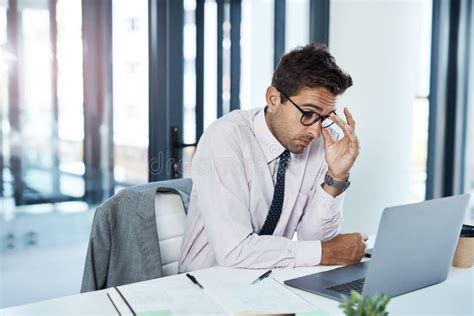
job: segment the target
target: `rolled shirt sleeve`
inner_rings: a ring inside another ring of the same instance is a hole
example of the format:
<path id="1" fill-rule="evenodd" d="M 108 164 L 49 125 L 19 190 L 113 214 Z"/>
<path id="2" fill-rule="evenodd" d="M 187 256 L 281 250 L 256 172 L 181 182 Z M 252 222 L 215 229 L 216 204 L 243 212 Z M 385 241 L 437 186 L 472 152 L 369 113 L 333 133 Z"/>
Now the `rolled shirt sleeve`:
<path id="1" fill-rule="evenodd" d="M 318 240 L 323 241 L 331 239 L 337 235 L 340 231 L 343 219 L 343 205 L 345 194 L 344 192 L 335 197 L 332 196 L 325 191 L 322 187 L 327 169 L 327 165 L 323 165 L 316 180 L 312 193 L 312 196 L 306 207 L 297 229 L 298 237 L 299 240 Z"/>

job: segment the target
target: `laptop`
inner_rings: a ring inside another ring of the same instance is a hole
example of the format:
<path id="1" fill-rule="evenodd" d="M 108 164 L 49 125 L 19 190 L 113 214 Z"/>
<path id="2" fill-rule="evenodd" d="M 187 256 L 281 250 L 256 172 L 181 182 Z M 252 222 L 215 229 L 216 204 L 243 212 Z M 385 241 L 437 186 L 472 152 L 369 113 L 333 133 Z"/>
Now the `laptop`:
<path id="1" fill-rule="evenodd" d="M 393 297 L 435 284 L 439 283 L 445 280 L 448 274 L 462 226 L 463 220 L 470 201 L 470 194 L 456 196 L 426 201 L 419 203 L 386 208 L 382 214 L 375 243 L 370 260 L 356 264 L 288 280 L 284 284 L 340 301 L 353 290 L 365 295 L 383 294 Z"/>

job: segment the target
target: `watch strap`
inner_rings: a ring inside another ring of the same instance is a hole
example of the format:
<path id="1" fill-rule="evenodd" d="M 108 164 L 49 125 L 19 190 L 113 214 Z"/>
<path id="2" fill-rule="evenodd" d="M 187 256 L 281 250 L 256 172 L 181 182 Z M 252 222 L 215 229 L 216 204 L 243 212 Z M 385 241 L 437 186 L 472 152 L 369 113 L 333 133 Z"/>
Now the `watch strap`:
<path id="1" fill-rule="evenodd" d="M 351 182 L 349 181 L 349 177 L 345 180 L 347 181 L 339 181 L 334 179 L 330 176 L 328 172 L 327 171 L 323 182 L 330 186 L 334 187 L 340 190 L 344 191 L 350 186 Z"/>

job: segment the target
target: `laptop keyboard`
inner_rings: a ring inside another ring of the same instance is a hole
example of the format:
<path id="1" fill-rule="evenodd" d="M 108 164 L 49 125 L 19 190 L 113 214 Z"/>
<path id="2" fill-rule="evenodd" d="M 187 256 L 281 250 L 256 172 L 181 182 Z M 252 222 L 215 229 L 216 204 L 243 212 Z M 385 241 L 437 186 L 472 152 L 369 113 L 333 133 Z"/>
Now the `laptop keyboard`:
<path id="1" fill-rule="evenodd" d="M 365 278 L 361 278 L 363 279 L 359 279 L 349 282 L 340 284 L 327 288 L 329 290 L 340 293 L 346 295 L 350 295 L 351 290 L 353 290 L 359 293 L 362 293 L 362 289 L 364 284 Z"/>

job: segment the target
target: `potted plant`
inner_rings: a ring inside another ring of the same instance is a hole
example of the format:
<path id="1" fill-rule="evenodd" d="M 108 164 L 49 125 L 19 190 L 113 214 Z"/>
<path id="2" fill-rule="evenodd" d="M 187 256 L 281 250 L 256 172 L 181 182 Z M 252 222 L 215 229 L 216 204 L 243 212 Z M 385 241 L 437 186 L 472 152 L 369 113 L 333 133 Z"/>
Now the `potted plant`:
<path id="1" fill-rule="evenodd" d="M 385 309 L 390 300 L 390 297 L 383 295 L 365 296 L 365 297 L 355 291 L 351 291 L 351 297 L 347 296 L 344 301 L 339 304 L 340 308 L 342 308 L 345 314 L 349 316 L 384 316 L 389 314 L 385 310 Z"/>

